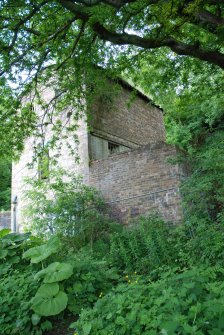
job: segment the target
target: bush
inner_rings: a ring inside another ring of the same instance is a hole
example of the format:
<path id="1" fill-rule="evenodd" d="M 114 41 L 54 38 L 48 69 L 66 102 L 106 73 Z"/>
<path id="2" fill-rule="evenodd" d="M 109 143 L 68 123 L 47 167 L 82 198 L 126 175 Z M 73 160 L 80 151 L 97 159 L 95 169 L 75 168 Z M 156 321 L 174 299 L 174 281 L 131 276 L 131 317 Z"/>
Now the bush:
<path id="1" fill-rule="evenodd" d="M 0 281 L 0 324 L 1 334 L 7 335 L 40 335 L 46 330 L 51 329 L 52 326 L 50 322 L 46 320 L 42 320 L 42 321 L 38 326 L 35 322 L 35 315 L 31 308 L 32 303 L 31 299 L 35 294 L 37 289 L 37 285 L 34 279 L 34 274 L 32 269 L 28 266 L 26 270 L 20 271 L 16 270 L 8 276 L 2 277 Z"/>
<path id="2" fill-rule="evenodd" d="M 107 217 L 104 203 L 98 192 L 94 189 L 83 185 L 79 179 L 73 178 L 69 181 L 65 181 L 59 177 L 55 177 L 49 184 L 39 180 L 31 182 L 31 189 L 26 193 L 29 200 L 29 204 L 25 211 L 26 220 L 25 225 L 27 230 L 32 231 L 33 234 L 41 236 L 50 236 L 53 234 L 61 235 L 65 237 L 71 237 L 75 240 L 77 249 L 89 243 L 92 243 L 99 238 L 108 230 L 109 220 Z"/>
<path id="3" fill-rule="evenodd" d="M 85 250 L 81 250 L 77 253 L 72 252 L 68 254 L 61 252 L 64 248 L 63 244 L 57 236 L 53 236 L 46 241 L 41 241 L 30 236 L 30 233 L 21 234 L 13 233 L 8 234 L 8 230 L 2 230 L 0 238 L 0 257 L 1 259 L 0 270 L 1 275 L 0 280 L 0 324 L 1 334 L 41 335 L 46 330 L 52 327 L 51 322 L 56 315 L 60 317 L 69 313 L 75 315 L 79 314 L 83 308 L 92 307 L 96 300 L 101 296 L 107 293 L 118 282 L 119 277 L 115 269 L 109 267 L 106 262 L 94 260 Z"/>
<path id="4" fill-rule="evenodd" d="M 79 314 L 83 308 L 92 307 L 95 302 L 102 296 L 109 292 L 117 283 L 119 279 L 116 269 L 112 268 L 109 268 L 107 263 L 103 261 L 97 261 L 89 257 L 84 256 L 84 257 L 74 259 L 73 261 L 70 261 L 73 267 L 73 274 L 70 279 L 66 281 L 66 286 L 65 291 L 68 296 L 68 310 L 75 315 Z"/>
<path id="5" fill-rule="evenodd" d="M 143 273 L 148 273 L 162 265 L 169 265 L 173 260 L 174 255 L 173 254 L 174 247 L 172 239 L 172 228 L 161 219 L 155 216 L 141 217 L 140 220 L 130 227 L 124 228 L 122 232 L 113 234 L 111 236 L 110 259 L 112 263 L 120 269 L 130 272 L 137 271 Z"/>
<path id="6" fill-rule="evenodd" d="M 156 217 L 150 216 L 151 217 L 142 218 L 131 227 L 124 228 L 122 232 L 111 235 L 110 257 L 110 262 L 122 271 L 129 272 L 137 272 L 143 274 L 153 273 L 158 276 L 158 267 L 168 267 L 178 266 L 184 268 L 199 264 L 208 264 L 210 267 L 217 264 L 224 265 L 224 225 L 211 222 L 208 224 L 205 220 L 198 221 L 196 225 L 191 225 L 184 223 L 179 226 L 169 225 L 162 220 Z"/>
<path id="7" fill-rule="evenodd" d="M 40 317 L 36 316 L 32 309 L 32 300 L 37 290 L 38 283 L 34 280 L 34 276 L 40 267 L 31 265 L 22 257 L 25 250 L 30 250 L 31 247 L 39 247 L 41 241 L 35 238 L 31 238 L 30 233 L 21 234 L 11 233 L 6 229 L 0 232 L 0 257 L 1 261 L 0 266 L 0 324 L 1 334 L 32 335 L 41 335 L 43 331 L 51 328 L 51 323 L 45 319 L 40 320 Z"/>
<path id="8" fill-rule="evenodd" d="M 223 265 L 224 263 L 224 225 L 211 222 L 208 224 L 203 220 L 197 223 L 197 225 L 191 226 L 187 224 L 183 225 L 177 230 L 173 232 L 175 240 L 175 246 L 179 259 L 181 259 L 183 264 L 185 259 L 185 265 L 190 264 L 203 264 L 214 265 L 218 264 Z"/>
<path id="9" fill-rule="evenodd" d="M 77 335 L 113 335 L 117 334 L 122 335 L 155 335 L 159 334 L 170 335 L 178 334 L 183 335 L 220 335 L 224 333 L 224 312 L 223 308 L 224 290 L 224 272 L 222 268 L 211 268 L 196 267 L 181 273 L 173 271 L 163 273 L 160 280 L 153 282 L 148 279 L 137 278 L 129 284 L 122 284 L 101 299 L 99 299 L 92 310 L 86 310 L 82 312 L 79 320 L 74 325 Z"/>

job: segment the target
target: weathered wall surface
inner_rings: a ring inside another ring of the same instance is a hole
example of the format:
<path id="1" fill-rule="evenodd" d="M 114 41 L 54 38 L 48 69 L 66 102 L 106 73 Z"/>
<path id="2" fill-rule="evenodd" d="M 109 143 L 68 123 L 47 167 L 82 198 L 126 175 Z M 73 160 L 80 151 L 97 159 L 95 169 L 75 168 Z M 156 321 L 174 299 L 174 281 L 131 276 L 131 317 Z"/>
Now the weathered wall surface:
<path id="1" fill-rule="evenodd" d="M 6 211 L 4 212 L 0 212 L 0 230 L 6 228 L 10 229 L 11 227 L 11 211 Z"/>
<path id="2" fill-rule="evenodd" d="M 162 111 L 140 95 L 130 104 L 131 91 L 123 85 L 111 106 L 106 101 L 109 96 L 105 95 L 103 100 L 99 100 L 91 121 L 93 134 L 106 140 L 106 151 L 109 140 L 120 145 L 119 152 L 99 161 L 89 161 L 89 139 L 88 128 L 84 119 L 79 121 L 77 128 L 78 145 L 73 137 L 69 138 L 71 146 L 77 151 L 80 159 L 79 165 L 65 143 L 62 142 L 61 153 L 58 159 L 58 165 L 74 175 L 79 174 L 83 176 L 85 183 L 94 186 L 101 191 L 105 199 L 112 208 L 112 214 L 120 220 L 126 222 L 131 218 L 154 211 L 160 212 L 165 219 L 177 222 L 181 219 L 181 212 L 179 190 L 179 168 L 168 163 L 167 159 L 175 154 L 175 149 L 171 146 L 165 144 L 165 132 Z M 17 204 L 15 210 L 17 225 L 17 230 L 22 230 L 23 221 L 22 216 L 23 208 L 27 201 L 24 196 L 27 186 L 24 182 L 24 177 L 38 178 L 38 168 L 36 163 L 30 170 L 27 164 L 32 162 L 33 154 L 33 139 L 29 138 L 19 162 L 14 163 L 12 171 L 12 199 L 17 198 Z M 44 98 L 50 99 L 52 92 L 46 91 Z M 51 130 L 46 133 L 46 142 L 51 135 Z M 120 152 L 124 148 L 132 151 Z M 55 153 L 49 152 L 50 156 Z"/>
<path id="3" fill-rule="evenodd" d="M 112 210 L 112 215 L 123 222 L 127 222 L 131 219 L 141 214 L 145 214 L 154 212 L 159 212 L 166 221 L 179 222 L 182 216 L 179 191 L 179 171 L 178 167 L 170 164 L 167 160 L 175 155 L 176 151 L 174 147 L 163 143 L 152 144 L 124 153 L 115 154 L 107 159 L 99 161 L 93 161 L 90 167 L 90 184 L 100 190 Z"/>
<path id="4" fill-rule="evenodd" d="M 23 153 L 22 153 L 19 161 L 13 163 L 12 170 L 12 202 L 17 196 L 17 202 L 16 209 L 12 204 L 12 213 L 15 209 L 16 216 L 16 230 L 21 232 L 23 224 L 23 212 L 28 202 L 25 196 L 27 190 L 30 186 L 25 182 L 25 178 L 38 179 L 38 164 L 33 162 L 34 148 L 33 150 L 34 143 L 38 146 L 38 140 L 30 137 L 25 144 Z M 77 123 L 77 128 L 76 133 L 78 142 L 76 143 L 72 135 L 68 135 L 67 141 L 70 145 L 70 149 L 68 148 L 67 143 L 63 141 L 59 157 L 57 159 L 58 165 L 53 169 L 62 168 L 67 172 L 71 172 L 75 175 L 83 176 L 84 183 L 88 183 L 89 164 L 88 147 L 88 138 L 87 125 L 85 119 L 80 119 Z M 43 89 L 42 96 L 47 102 L 54 96 L 52 91 L 49 89 Z M 51 126 L 45 128 L 45 144 L 51 139 L 53 132 L 52 134 Z M 36 107 L 37 114 L 41 116 L 44 112 L 38 104 Z M 52 150 L 48 153 L 51 158 L 58 152 Z M 72 149 L 75 151 L 76 155 L 70 154 Z M 13 218 L 10 226 L 14 229 Z M 66 118 L 66 112 L 61 117 L 61 119 Z M 76 154 L 79 158 L 79 163 L 77 165 Z M 28 167 L 32 162 L 32 168 Z M 46 183 L 50 182 L 48 179 Z"/>
<path id="5" fill-rule="evenodd" d="M 135 97 L 134 101 L 130 102 L 131 96 L 131 91 L 122 87 L 121 88 L 120 92 L 115 95 L 112 100 L 111 105 L 107 106 L 107 102 L 105 100 L 99 101 L 95 106 L 91 122 L 93 133 L 97 134 L 131 148 L 139 147 L 140 145 L 144 145 L 161 141 L 165 141 L 165 131 L 162 111 L 150 103 L 147 99 L 145 100 L 138 96 Z"/>

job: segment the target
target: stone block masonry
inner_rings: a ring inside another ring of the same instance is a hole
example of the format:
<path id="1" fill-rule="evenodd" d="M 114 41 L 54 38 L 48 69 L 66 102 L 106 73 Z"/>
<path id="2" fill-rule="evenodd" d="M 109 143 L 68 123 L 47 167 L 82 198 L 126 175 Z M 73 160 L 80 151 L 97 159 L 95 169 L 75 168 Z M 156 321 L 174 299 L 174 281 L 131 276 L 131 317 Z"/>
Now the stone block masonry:
<path id="1" fill-rule="evenodd" d="M 144 215 L 155 212 L 159 213 L 166 221 L 171 221 L 175 223 L 180 222 L 182 217 L 181 202 L 179 191 L 180 177 L 179 169 L 177 165 L 172 165 L 168 160 L 176 155 L 176 148 L 161 141 L 160 143 L 150 144 L 128 152 L 115 154 L 106 159 L 97 161 L 92 161 L 90 166 L 89 183 L 101 191 L 104 198 L 111 208 L 112 216 L 122 222 L 127 223 L 133 218 L 140 215 Z"/>
<path id="2" fill-rule="evenodd" d="M 11 227 L 11 211 L 6 211 L 4 212 L 0 212 L 0 230 L 3 229 L 7 228 L 8 229 L 12 228 Z"/>

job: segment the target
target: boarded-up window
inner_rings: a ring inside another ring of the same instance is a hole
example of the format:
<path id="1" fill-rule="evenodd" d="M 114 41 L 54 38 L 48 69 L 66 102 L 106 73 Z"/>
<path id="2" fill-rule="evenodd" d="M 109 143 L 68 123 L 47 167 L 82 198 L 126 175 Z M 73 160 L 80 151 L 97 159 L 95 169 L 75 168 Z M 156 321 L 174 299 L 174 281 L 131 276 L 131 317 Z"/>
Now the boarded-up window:
<path id="1" fill-rule="evenodd" d="M 91 134 L 89 137 L 89 147 L 90 159 L 94 160 L 98 160 L 107 158 L 111 155 L 117 153 L 128 151 L 130 150 L 130 148 L 114 142 L 112 141 L 108 141 L 108 140 Z"/>

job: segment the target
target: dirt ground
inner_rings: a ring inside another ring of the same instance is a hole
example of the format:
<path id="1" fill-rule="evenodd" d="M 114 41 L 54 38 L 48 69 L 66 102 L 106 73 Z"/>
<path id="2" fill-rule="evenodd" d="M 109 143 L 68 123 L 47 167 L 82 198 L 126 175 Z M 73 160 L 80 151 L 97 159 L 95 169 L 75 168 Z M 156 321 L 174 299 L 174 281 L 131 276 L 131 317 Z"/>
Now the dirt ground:
<path id="1" fill-rule="evenodd" d="M 74 334 L 74 330 L 69 329 L 69 325 L 77 320 L 78 319 L 73 316 L 67 317 L 66 318 L 62 320 L 60 318 L 59 320 L 55 319 L 55 320 L 53 323 L 53 328 L 52 330 L 45 333 L 45 335 L 72 335 Z"/>

